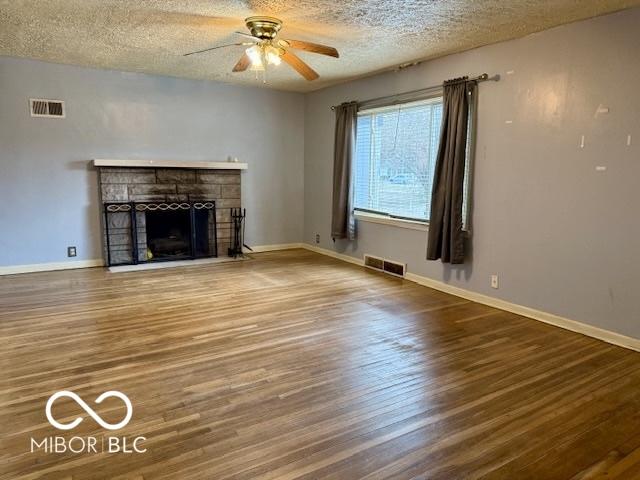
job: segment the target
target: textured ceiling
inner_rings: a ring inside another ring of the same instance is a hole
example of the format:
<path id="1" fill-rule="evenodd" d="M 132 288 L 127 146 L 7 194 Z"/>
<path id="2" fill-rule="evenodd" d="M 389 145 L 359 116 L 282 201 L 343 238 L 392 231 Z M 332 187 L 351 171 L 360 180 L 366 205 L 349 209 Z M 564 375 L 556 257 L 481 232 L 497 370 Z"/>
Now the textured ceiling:
<path id="1" fill-rule="evenodd" d="M 243 84 L 261 85 L 254 72 L 232 73 L 231 69 L 246 47 L 236 46 L 183 58 L 182 53 L 243 40 L 234 31 L 245 31 L 243 19 L 251 15 L 273 15 L 285 21 L 280 37 L 312 41 L 336 47 L 342 56 L 338 59 L 307 53 L 299 53 L 320 75 L 320 79 L 309 83 L 284 64 L 267 71 L 267 87 L 294 91 L 309 91 L 416 60 L 431 58 L 517 37 L 565 23 L 595 16 L 640 4 L 640 0 L 302 0 L 236 0 L 0 0 L 0 55 L 32 58 L 61 63 Z"/>

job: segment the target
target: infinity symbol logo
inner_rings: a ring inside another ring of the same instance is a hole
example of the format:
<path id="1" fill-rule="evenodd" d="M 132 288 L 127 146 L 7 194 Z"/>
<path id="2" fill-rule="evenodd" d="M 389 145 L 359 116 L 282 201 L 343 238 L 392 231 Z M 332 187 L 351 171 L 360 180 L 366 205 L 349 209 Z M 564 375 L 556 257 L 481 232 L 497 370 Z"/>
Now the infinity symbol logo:
<path id="1" fill-rule="evenodd" d="M 95 403 L 99 404 L 105 399 L 111 397 L 116 397 L 122 400 L 125 404 L 127 408 L 127 412 L 123 420 L 116 424 L 110 424 L 106 422 L 85 402 L 76 394 L 70 391 L 59 391 L 52 395 L 48 400 L 46 406 L 46 415 L 49 422 L 55 427 L 62 430 L 69 430 L 74 428 L 83 421 L 83 417 L 78 417 L 70 423 L 64 424 L 57 422 L 53 417 L 51 413 L 51 409 L 54 402 L 61 397 L 68 397 L 72 399 L 77 403 L 102 427 L 109 430 L 117 430 L 127 425 L 132 416 L 132 405 L 128 397 L 124 394 L 118 391 L 106 391 L 96 398 Z"/>

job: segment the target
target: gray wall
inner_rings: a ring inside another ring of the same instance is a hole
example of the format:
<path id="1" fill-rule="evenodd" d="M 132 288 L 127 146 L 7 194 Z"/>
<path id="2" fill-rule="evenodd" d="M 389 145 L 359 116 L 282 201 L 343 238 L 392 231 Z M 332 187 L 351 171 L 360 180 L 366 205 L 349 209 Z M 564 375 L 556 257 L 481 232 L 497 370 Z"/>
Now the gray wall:
<path id="1" fill-rule="evenodd" d="M 92 158 L 150 158 L 184 160 L 225 160 L 229 154 L 249 163 L 249 169 L 242 174 L 243 205 L 248 209 L 247 242 L 254 245 L 300 242 L 302 238 L 303 207 L 304 101 L 302 95 L 271 90 L 50 64 L 41 62 L 0 57 L 0 266 L 66 261 L 66 246 L 78 246 L 78 260 L 101 258 L 100 223 L 96 172 L 88 165 Z M 62 99 L 66 101 L 67 119 L 30 118 L 28 103 L 29 97 Z"/>
<path id="2" fill-rule="evenodd" d="M 407 262 L 409 271 L 475 291 L 640 338 L 640 227 L 637 198 L 640 185 L 640 41 L 640 8 L 550 30 L 518 40 L 506 42 L 435 60 L 398 73 L 389 73 L 341 85 L 307 95 L 305 118 L 305 242 L 314 244 L 316 232 L 321 235 L 321 247 L 359 257 L 365 252 Z M 359 240 L 353 245 L 331 243 L 330 234 L 333 116 L 329 106 L 347 100 L 362 100 L 437 84 L 444 79 L 485 72 L 502 76 L 500 83 L 486 82 L 480 86 L 479 121 L 475 169 L 472 260 L 458 269 L 425 260 L 426 233 L 359 221 Z M 490 289 L 490 274 L 500 275 L 500 290 Z M 599 104 L 610 107 L 610 114 L 596 115 Z M 580 136 L 585 134 L 585 148 L 580 150 Z M 632 146 L 626 146 L 627 134 L 633 135 Z M 607 166 L 606 172 L 596 172 L 596 166 Z"/>

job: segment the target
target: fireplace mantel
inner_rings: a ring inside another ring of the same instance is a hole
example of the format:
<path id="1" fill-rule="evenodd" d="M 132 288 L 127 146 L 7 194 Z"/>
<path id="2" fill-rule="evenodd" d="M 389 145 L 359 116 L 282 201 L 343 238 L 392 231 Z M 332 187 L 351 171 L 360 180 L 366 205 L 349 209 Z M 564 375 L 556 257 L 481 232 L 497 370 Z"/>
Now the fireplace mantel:
<path id="1" fill-rule="evenodd" d="M 146 168 L 169 168 L 223 170 L 246 170 L 248 166 L 247 163 L 235 162 L 199 161 L 154 160 L 143 159 L 94 159 L 92 164 L 96 167 Z"/>

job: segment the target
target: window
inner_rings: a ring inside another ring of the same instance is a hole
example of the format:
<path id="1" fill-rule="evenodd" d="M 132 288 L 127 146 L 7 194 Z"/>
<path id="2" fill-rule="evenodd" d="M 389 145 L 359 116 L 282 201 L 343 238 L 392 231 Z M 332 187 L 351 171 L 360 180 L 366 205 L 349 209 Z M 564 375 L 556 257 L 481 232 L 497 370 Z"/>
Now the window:
<path id="1" fill-rule="evenodd" d="M 396 217 L 427 221 L 430 210 L 432 184 L 439 141 L 443 106 L 441 97 L 438 98 L 361 111 L 358 115 L 356 145 L 354 199 L 355 209 L 370 211 Z"/>

